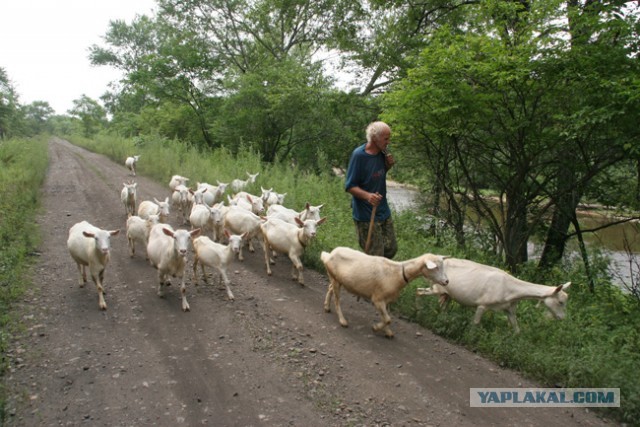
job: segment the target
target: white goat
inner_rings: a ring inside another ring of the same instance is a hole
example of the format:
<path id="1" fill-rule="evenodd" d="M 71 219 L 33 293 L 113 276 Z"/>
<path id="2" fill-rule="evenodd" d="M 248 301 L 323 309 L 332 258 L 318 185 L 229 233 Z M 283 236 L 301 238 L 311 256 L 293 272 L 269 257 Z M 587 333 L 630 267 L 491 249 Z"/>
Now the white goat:
<path id="1" fill-rule="evenodd" d="M 137 187 L 137 183 L 132 181 L 127 183 L 123 183 L 123 188 L 121 192 L 121 200 L 125 208 L 126 215 L 129 216 L 135 215 L 136 211 Z"/>
<path id="2" fill-rule="evenodd" d="M 180 289 L 181 293 L 183 311 L 191 310 L 186 297 L 186 290 L 184 272 L 190 240 L 200 233 L 200 229 L 189 231 L 181 229 L 175 230 L 169 225 L 165 224 L 155 224 L 151 230 L 147 247 L 147 252 L 151 265 L 155 267 L 158 271 L 158 278 L 159 282 L 157 292 L 158 296 L 164 296 L 163 285 L 169 284 L 167 279 L 170 275 L 179 279 L 181 283 Z"/>
<path id="3" fill-rule="evenodd" d="M 68 249 L 71 256 L 77 265 L 80 276 L 79 284 L 82 288 L 87 280 L 86 267 L 88 266 L 91 277 L 97 288 L 99 297 L 99 308 L 106 311 L 107 307 L 104 297 L 104 290 L 103 286 L 104 272 L 110 258 L 110 237 L 118 234 L 121 230 L 106 231 L 92 225 L 86 221 L 82 221 L 73 225 L 70 229 L 67 244 Z"/>
<path id="4" fill-rule="evenodd" d="M 494 311 L 505 311 L 516 334 L 520 331 L 516 316 L 516 308 L 518 301 L 526 299 L 534 299 L 542 301 L 554 317 L 558 319 L 564 318 L 568 294 L 563 291 L 570 286 L 571 282 L 556 286 L 539 285 L 521 280 L 500 269 L 468 260 L 452 258 L 446 260 L 444 264 L 450 284 L 444 288 L 436 284 L 428 288 L 417 288 L 416 295 L 440 295 L 440 304 L 444 307 L 450 298 L 464 306 L 477 307 L 473 323 L 479 324 L 483 313 L 488 309 Z"/>
<path id="5" fill-rule="evenodd" d="M 446 286 L 448 282 L 448 274 L 443 264 L 445 257 L 428 253 L 412 259 L 401 262 L 396 262 L 380 256 L 372 256 L 347 247 L 336 247 L 331 253 L 321 252 L 321 259 L 325 266 L 330 281 L 324 304 L 324 310 L 329 313 L 332 296 L 335 296 L 335 308 L 341 325 L 347 328 L 348 324 L 343 315 L 340 304 L 340 290 L 342 286 L 352 294 L 370 300 L 381 315 L 382 321 L 373 326 L 374 331 L 384 330 L 385 334 L 389 338 L 393 337 L 393 333 L 389 327 L 391 320 L 387 310 L 387 304 L 394 302 L 398 297 L 402 289 L 411 281 L 422 275 L 427 279 Z"/>
<path id="6" fill-rule="evenodd" d="M 246 192 L 242 191 L 233 196 L 234 205 L 244 209 L 252 212 L 257 215 L 261 215 L 265 213 L 264 202 L 261 197 L 250 194 Z"/>
<path id="7" fill-rule="evenodd" d="M 146 251 L 146 249 L 151 228 L 156 224 L 160 223 L 160 219 L 159 215 L 150 215 L 146 220 L 138 216 L 131 216 L 127 219 L 126 226 L 126 234 L 128 242 L 130 257 L 133 257 L 135 253 L 135 245 L 136 241 L 142 244 Z M 148 254 L 145 259 L 149 259 Z"/>
<path id="8" fill-rule="evenodd" d="M 138 210 L 138 216 L 144 219 L 148 219 L 150 215 L 159 215 L 161 223 L 166 223 L 168 220 L 170 212 L 169 198 L 167 196 L 164 201 L 160 201 L 155 198 L 154 197 L 154 201 L 150 201 L 146 200 L 140 203 Z"/>
<path id="9" fill-rule="evenodd" d="M 136 156 L 131 156 L 126 158 L 125 162 L 125 166 L 130 170 L 134 177 L 135 175 L 136 177 L 136 165 L 140 157 L 140 155 L 134 155 Z"/>
<path id="10" fill-rule="evenodd" d="M 247 180 L 234 179 L 230 184 L 231 191 L 235 193 L 245 189 L 248 185 L 255 183 L 255 181 L 259 173 L 253 174 L 251 174 L 248 172 L 245 173 L 249 176 Z"/>
<path id="11" fill-rule="evenodd" d="M 260 234 L 260 225 L 263 221 L 260 217 L 249 211 L 236 206 L 232 206 L 228 208 L 227 212 L 224 216 L 224 228 L 230 230 L 233 234 L 242 235 L 246 234 L 244 242 L 248 242 L 250 252 L 255 252 L 252 240 Z M 243 244 L 239 252 L 238 257 L 240 261 L 244 261 L 243 252 L 244 243 Z"/>
<path id="12" fill-rule="evenodd" d="M 224 221 L 223 214 L 219 204 L 215 204 L 212 208 L 205 204 L 197 204 L 193 206 L 189 219 L 192 229 L 201 228 L 203 236 L 209 230 L 212 234 L 212 238 L 215 242 L 219 242 L 222 238 Z"/>
<path id="13" fill-rule="evenodd" d="M 223 201 L 223 196 L 229 183 L 222 183 L 219 181 L 217 181 L 217 186 L 212 185 L 207 183 L 197 183 L 197 190 L 203 192 L 203 199 L 206 204 L 213 207 L 213 204 Z"/>
<path id="14" fill-rule="evenodd" d="M 285 221 L 276 218 L 270 219 L 260 225 L 264 242 L 264 246 L 265 262 L 268 275 L 272 275 L 270 264 L 275 262 L 269 257 L 269 249 L 279 253 L 287 254 L 293 264 L 292 271 L 292 278 L 298 281 L 299 284 L 304 285 L 303 266 L 301 258 L 306 247 L 316 235 L 317 227 L 326 221 L 326 217 L 317 221 L 309 219 L 304 222 L 296 218 L 297 225 L 293 225 Z"/>
<path id="15" fill-rule="evenodd" d="M 180 175 L 173 175 L 169 183 L 169 187 L 171 191 L 172 193 L 178 185 L 187 185 L 187 181 L 189 181 L 189 178 L 184 177 Z"/>
<path id="16" fill-rule="evenodd" d="M 307 202 L 304 209 L 299 212 L 289 208 L 287 208 L 279 204 L 269 206 L 267 213 L 267 218 L 276 218 L 281 219 L 292 224 L 296 224 L 295 219 L 297 217 L 303 221 L 309 219 L 320 220 L 320 210 L 324 205 L 312 206 Z"/>
<path id="17" fill-rule="evenodd" d="M 172 193 L 171 198 L 172 203 L 173 207 L 181 213 L 183 221 L 183 225 L 187 223 L 187 217 L 191 209 L 191 202 L 189 197 L 190 189 L 183 184 L 179 184 L 181 185 L 176 186 Z"/>
<path id="18" fill-rule="evenodd" d="M 193 240 L 194 252 L 195 252 L 193 268 L 193 281 L 197 286 L 197 267 L 199 262 L 200 264 L 204 282 L 207 283 L 207 277 L 205 271 L 205 266 L 215 268 L 220 272 L 220 282 L 224 282 L 229 300 L 234 300 L 234 296 L 230 288 L 230 281 L 227 274 L 227 269 L 233 260 L 234 254 L 238 254 L 243 243 L 243 239 L 246 235 L 238 235 L 232 234 L 225 230 L 225 234 L 228 239 L 228 245 L 217 243 L 205 236 L 201 236 Z"/>

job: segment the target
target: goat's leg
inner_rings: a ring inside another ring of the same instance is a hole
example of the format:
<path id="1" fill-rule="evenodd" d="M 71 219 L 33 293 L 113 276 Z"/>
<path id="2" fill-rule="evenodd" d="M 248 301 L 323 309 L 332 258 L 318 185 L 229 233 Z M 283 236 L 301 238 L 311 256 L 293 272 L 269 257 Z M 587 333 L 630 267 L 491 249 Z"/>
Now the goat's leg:
<path id="1" fill-rule="evenodd" d="M 476 325 L 478 325 L 484 312 L 486 311 L 486 307 L 481 305 L 479 307 L 478 305 L 476 312 L 474 316 L 473 323 Z"/>
<path id="2" fill-rule="evenodd" d="M 382 321 L 378 323 L 373 326 L 373 330 L 377 332 L 377 331 L 384 330 L 386 337 L 391 338 L 395 335 L 392 332 L 388 325 L 391 323 L 391 319 L 389 315 L 387 310 L 386 303 L 382 301 L 372 301 L 374 305 L 377 309 L 382 317 Z"/>
<path id="3" fill-rule="evenodd" d="M 135 244 L 134 239 L 128 238 L 129 253 L 131 258 L 133 258 L 135 253 Z"/>
<path id="4" fill-rule="evenodd" d="M 78 263 L 77 262 L 77 266 L 79 274 L 79 287 L 82 288 L 86 282 L 86 272 L 85 268 L 82 264 Z"/>
<path id="5" fill-rule="evenodd" d="M 220 281 L 223 282 L 226 289 L 229 300 L 234 301 L 235 299 L 233 294 L 230 288 L 230 280 L 229 280 L 225 269 L 219 268 L 220 276 Z"/>
<path id="6" fill-rule="evenodd" d="M 185 280 L 183 275 L 180 276 L 181 284 L 180 288 L 181 294 L 182 304 L 182 308 L 183 312 L 190 311 L 190 307 L 187 300 L 186 295 L 186 289 Z"/>
<path id="7" fill-rule="evenodd" d="M 507 313 L 508 319 L 511 324 L 513 328 L 515 333 L 518 334 L 520 331 L 516 316 L 516 304 L 514 303 L 507 308 Z"/>
<path id="8" fill-rule="evenodd" d="M 265 263 L 267 272 L 267 275 L 271 276 L 272 272 L 270 266 L 272 260 L 270 259 L 269 254 L 269 244 L 267 239 L 265 235 L 263 242 Z"/>
<path id="9" fill-rule="evenodd" d="M 195 285 L 197 286 L 198 284 L 197 274 L 198 258 L 197 253 L 194 257 L 192 272 L 192 279 Z M 205 283 L 206 281 L 206 276 L 205 278 Z"/>
<path id="10" fill-rule="evenodd" d="M 439 297 L 439 304 L 441 309 L 444 310 L 448 305 L 451 299 L 449 295 L 447 294 L 441 294 Z"/>
<path id="11" fill-rule="evenodd" d="M 327 292 L 325 296 L 324 306 L 323 307 L 325 312 L 330 312 L 330 305 L 333 294 L 333 287 L 332 280 L 330 277 L 330 281 L 329 283 Z"/>
<path id="12" fill-rule="evenodd" d="M 158 283 L 157 294 L 159 297 L 163 297 L 164 296 L 164 292 L 163 287 L 165 279 L 165 275 L 159 270 L 158 271 Z"/>
<path id="13" fill-rule="evenodd" d="M 432 287 L 427 287 L 429 288 L 417 288 L 416 291 L 416 296 L 427 296 L 436 294 L 436 293 Z"/>
<path id="14" fill-rule="evenodd" d="M 333 294 L 335 298 L 335 306 L 336 312 L 338 316 L 340 324 L 344 327 L 348 327 L 348 323 L 343 314 L 341 309 L 340 300 L 340 290 L 341 286 L 339 282 L 334 279 L 332 283 Z"/>
<path id="15" fill-rule="evenodd" d="M 297 280 L 299 284 L 304 286 L 303 265 L 299 257 L 296 255 L 289 254 L 289 258 L 290 258 L 293 264 L 292 275 L 292 280 Z"/>
<path id="16" fill-rule="evenodd" d="M 106 301 L 105 303 L 104 296 L 104 290 L 102 284 L 103 275 L 104 269 L 103 269 L 95 275 L 92 271 L 92 278 L 96 286 L 98 293 L 99 306 L 101 310 L 106 310 L 107 308 Z"/>

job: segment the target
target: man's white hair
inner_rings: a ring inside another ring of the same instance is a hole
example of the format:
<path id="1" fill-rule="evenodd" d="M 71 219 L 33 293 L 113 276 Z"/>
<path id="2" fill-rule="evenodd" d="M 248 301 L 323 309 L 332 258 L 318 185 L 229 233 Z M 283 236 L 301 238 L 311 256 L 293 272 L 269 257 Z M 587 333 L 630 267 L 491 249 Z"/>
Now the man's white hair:
<path id="1" fill-rule="evenodd" d="M 372 142 L 372 140 L 385 130 L 390 129 L 390 127 L 384 122 L 380 121 L 376 121 L 369 124 L 366 129 L 366 136 L 367 142 Z"/>

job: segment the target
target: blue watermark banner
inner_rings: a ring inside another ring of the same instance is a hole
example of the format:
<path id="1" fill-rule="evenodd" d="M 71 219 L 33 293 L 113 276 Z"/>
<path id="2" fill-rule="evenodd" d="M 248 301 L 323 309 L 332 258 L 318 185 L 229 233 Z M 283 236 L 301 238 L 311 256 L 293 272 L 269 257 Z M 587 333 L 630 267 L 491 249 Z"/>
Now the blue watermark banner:
<path id="1" fill-rule="evenodd" d="M 470 393 L 470 407 L 476 407 L 620 407 L 620 388 L 471 388 Z"/>

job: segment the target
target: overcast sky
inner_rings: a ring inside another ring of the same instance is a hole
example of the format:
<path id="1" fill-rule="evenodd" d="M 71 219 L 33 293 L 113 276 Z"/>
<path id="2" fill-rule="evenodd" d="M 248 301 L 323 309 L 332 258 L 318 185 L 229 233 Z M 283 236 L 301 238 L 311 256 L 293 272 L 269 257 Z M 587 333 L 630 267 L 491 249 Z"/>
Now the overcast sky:
<path id="1" fill-rule="evenodd" d="M 150 14 L 155 7 L 155 0 L 0 0 L 0 65 L 6 72 L 19 96 L 19 102 L 24 105 L 37 101 L 46 101 L 59 114 L 65 114 L 73 105 L 72 101 L 79 98 L 84 94 L 96 100 L 108 90 L 108 82 L 118 80 L 121 74 L 109 67 L 92 67 L 88 58 L 89 47 L 94 44 L 104 45 L 103 38 L 108 28 L 109 21 L 120 19 L 130 23 L 136 15 Z"/>

